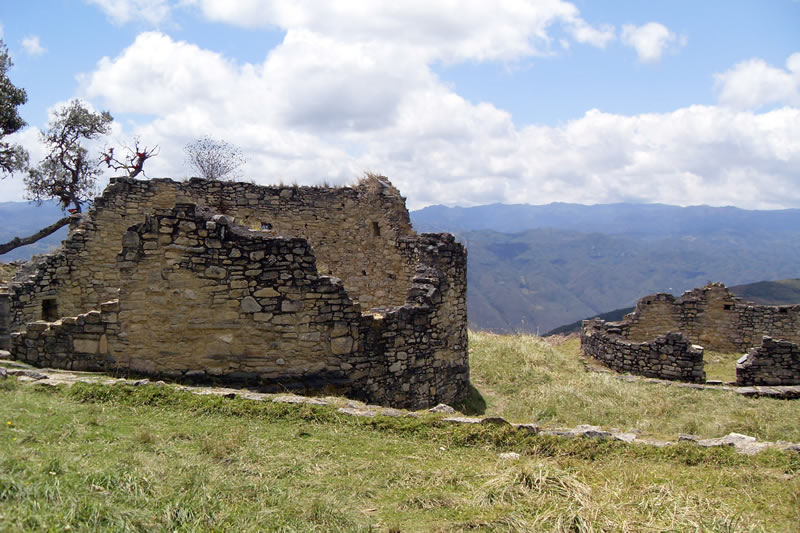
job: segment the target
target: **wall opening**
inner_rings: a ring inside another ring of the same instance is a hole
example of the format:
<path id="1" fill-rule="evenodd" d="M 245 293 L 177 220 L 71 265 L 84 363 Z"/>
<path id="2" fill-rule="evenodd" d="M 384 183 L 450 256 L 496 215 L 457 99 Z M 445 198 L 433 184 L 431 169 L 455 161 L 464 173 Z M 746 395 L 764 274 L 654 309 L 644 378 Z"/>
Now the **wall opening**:
<path id="1" fill-rule="evenodd" d="M 59 319 L 57 301 L 55 298 L 51 298 L 42 300 L 42 320 L 49 322 L 53 322 Z"/>
<path id="2" fill-rule="evenodd" d="M 378 222 L 373 221 L 371 224 L 372 228 L 372 233 L 373 237 L 377 237 L 381 235 L 380 227 L 378 223 Z"/>

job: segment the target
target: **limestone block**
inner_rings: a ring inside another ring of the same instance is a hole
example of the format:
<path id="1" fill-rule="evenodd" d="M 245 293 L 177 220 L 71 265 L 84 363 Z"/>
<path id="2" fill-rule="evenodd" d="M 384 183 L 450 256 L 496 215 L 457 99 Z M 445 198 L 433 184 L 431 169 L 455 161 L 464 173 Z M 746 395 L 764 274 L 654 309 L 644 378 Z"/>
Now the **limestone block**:
<path id="1" fill-rule="evenodd" d="M 280 293 L 272 288 L 266 287 L 254 292 L 253 295 L 258 298 L 265 298 L 276 297 L 280 295 Z"/>
<path id="2" fill-rule="evenodd" d="M 224 279 L 227 275 L 227 271 L 221 267 L 213 266 L 208 266 L 204 271 L 204 275 L 209 278 L 216 279 Z"/>
<path id="3" fill-rule="evenodd" d="M 348 336 L 340 336 L 342 337 L 331 338 L 331 352 L 335 355 L 343 355 L 349 353 L 353 350 L 354 341 L 352 337 Z"/>
<path id="4" fill-rule="evenodd" d="M 88 353 L 93 354 L 98 353 L 99 349 L 99 341 L 96 339 L 90 339 L 75 338 L 73 341 L 73 351 L 80 353 Z"/>
<path id="5" fill-rule="evenodd" d="M 256 313 L 261 311 L 262 309 L 261 305 L 251 296 L 247 296 L 241 300 L 241 311 L 247 313 Z"/>
<path id="6" fill-rule="evenodd" d="M 304 307 L 304 302 L 301 300 L 288 300 L 288 299 L 281 302 L 281 311 L 286 312 L 295 312 L 302 311 Z"/>

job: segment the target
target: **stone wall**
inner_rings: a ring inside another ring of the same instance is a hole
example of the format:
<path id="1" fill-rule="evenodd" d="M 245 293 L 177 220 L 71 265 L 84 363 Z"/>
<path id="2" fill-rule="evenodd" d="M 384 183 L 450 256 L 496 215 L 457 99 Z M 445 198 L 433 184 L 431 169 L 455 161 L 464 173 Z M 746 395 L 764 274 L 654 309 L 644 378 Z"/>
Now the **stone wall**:
<path id="1" fill-rule="evenodd" d="M 101 304 L 100 309 L 73 317 L 63 318 L 54 322 L 37 321 L 27 324 L 25 333 L 17 332 L 11 334 L 11 357 L 43 367 L 58 368 L 86 371 L 104 371 L 114 368 L 113 360 L 109 346 L 109 339 L 115 339 L 119 331 L 118 320 L 118 302 L 115 300 Z"/>
<path id="2" fill-rule="evenodd" d="M 27 322 L 76 315 L 96 308 L 100 303 L 117 297 L 116 291 L 119 286 L 119 270 L 115 267 L 116 256 L 122 245 L 121 239 L 128 227 L 141 221 L 157 209 L 168 209 L 179 203 L 194 203 L 234 217 L 243 226 L 272 234 L 305 238 L 314 248 L 319 272 L 339 276 L 351 297 L 366 310 L 377 305 L 403 305 L 416 263 L 403 241 L 417 236 L 411 227 L 403 196 L 384 178 L 369 178 L 356 187 L 301 187 L 285 186 L 265 187 L 247 183 L 198 180 L 180 182 L 164 179 L 141 181 L 128 178 L 113 178 L 110 184 L 88 213 L 74 219 L 66 246 L 61 252 L 43 258 L 32 272 L 19 273 L 11 287 L 11 329 L 17 329 Z"/>
<path id="3" fill-rule="evenodd" d="M 764 337 L 760 346 L 753 348 L 736 363 L 737 385 L 800 385 L 800 346 L 793 342 L 782 340 L 776 340 L 769 337 Z"/>
<path id="4" fill-rule="evenodd" d="M 582 326 L 581 345 L 583 352 L 617 371 L 650 377 L 701 383 L 705 382 L 703 347 L 694 345 L 681 333 L 673 332 L 657 336 L 649 341 L 634 342 L 622 336 L 627 325 L 620 323 L 607 323 L 598 319 L 584 321 Z"/>
<path id="5" fill-rule="evenodd" d="M 35 363 L 66 368 L 98 368 L 133 371 L 154 376 L 246 382 L 259 385 L 316 389 L 334 386 L 345 394 L 376 403 L 412 408 L 462 401 L 469 388 L 466 321 L 466 251 L 448 234 L 389 234 L 381 246 L 392 250 L 388 261 L 415 268 L 390 280 L 407 279 L 402 305 L 392 305 L 395 296 L 387 298 L 387 305 L 362 314 L 362 305 L 350 296 L 347 285 L 335 277 L 319 274 L 315 252 L 307 239 L 248 229 L 234 224 L 233 217 L 181 202 L 171 209 L 157 210 L 121 234 L 112 276 L 104 269 L 106 283 L 116 279 L 118 300 L 113 317 L 107 309 L 71 318 L 30 324 L 27 332 L 13 334 L 13 357 Z M 99 231 L 90 217 L 65 240 L 66 251 L 51 264 L 76 268 Z M 63 291 L 59 275 L 49 279 L 37 271 L 34 286 Z M 370 290 L 371 284 L 357 284 L 353 290 Z M 342 262 L 347 251 L 337 251 Z M 69 250 L 80 250 L 71 258 Z"/>
<path id="6" fill-rule="evenodd" d="M 10 323 L 11 319 L 10 314 L 10 295 L 8 289 L 5 287 L 0 287 L 0 350 L 10 350 Z"/>
<path id="7" fill-rule="evenodd" d="M 734 296 L 722 283 L 712 283 L 704 287 L 685 292 L 679 299 L 663 292 L 640 299 L 633 313 L 626 316 L 625 320 L 629 325 L 628 337 L 635 341 L 642 341 L 670 331 L 681 331 L 693 343 L 703 345 L 706 349 L 727 352 L 744 352 L 760 343 L 762 335 L 800 343 L 800 305 L 767 306 L 750 303 Z"/>

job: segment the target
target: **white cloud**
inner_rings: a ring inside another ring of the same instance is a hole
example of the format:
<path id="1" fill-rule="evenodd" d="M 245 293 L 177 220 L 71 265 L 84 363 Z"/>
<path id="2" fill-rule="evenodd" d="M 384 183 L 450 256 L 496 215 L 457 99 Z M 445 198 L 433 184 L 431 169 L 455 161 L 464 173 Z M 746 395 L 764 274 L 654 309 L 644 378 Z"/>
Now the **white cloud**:
<path id="1" fill-rule="evenodd" d="M 490 3 L 480 0 L 465 0 L 457 2 L 431 2 L 427 0 L 408 0 L 390 3 L 379 0 L 360 0 L 355 2 L 315 0 L 300 0 L 293 2 L 258 0 L 231 2 L 227 0 L 192 0 L 208 19 L 246 27 L 265 27 L 272 26 L 293 30 L 304 30 L 342 42 L 377 43 L 390 43 L 426 57 L 427 61 L 500 60 L 511 61 L 547 51 L 550 44 L 549 29 L 555 24 L 563 24 L 578 42 L 602 46 L 614 37 L 614 29 L 606 26 L 596 29 L 583 20 L 573 4 L 559 0 L 550 0 L 533 2 L 524 0 L 500 0 Z"/>
<path id="2" fill-rule="evenodd" d="M 34 35 L 25 37 L 22 41 L 22 45 L 28 55 L 34 56 L 38 56 L 43 54 L 46 52 L 46 48 L 41 45 L 39 36 Z"/>
<path id="3" fill-rule="evenodd" d="M 641 62 L 650 64 L 659 62 L 664 52 L 670 45 L 685 46 L 687 40 L 685 36 L 678 36 L 662 24 L 655 22 L 651 22 L 641 26 L 629 25 L 623 25 L 621 39 L 624 44 L 632 47 L 636 50 L 638 57 Z"/>
<path id="4" fill-rule="evenodd" d="M 140 35 L 118 58 L 104 58 L 84 81 L 86 95 L 105 102 L 113 112 L 138 112 L 140 123 L 126 123 L 122 137 L 139 134 L 145 143 L 161 145 L 161 155 L 148 162 L 148 176 L 184 177 L 182 146 L 205 133 L 241 146 L 250 157 L 245 176 L 259 182 L 348 183 L 366 168 L 387 174 L 408 197 L 412 209 L 430 203 L 475 204 L 495 201 L 541 203 L 564 201 L 594 203 L 624 200 L 683 204 L 735 205 L 754 208 L 800 206 L 800 191 L 796 186 L 796 169 L 800 167 L 800 108 L 786 108 L 759 114 L 712 106 L 694 106 L 667 113 L 626 116 L 593 111 L 560 127 L 532 126 L 516 128 L 509 113 L 487 103 L 475 105 L 453 92 L 432 73 L 423 54 L 411 55 L 389 43 L 343 41 L 305 30 L 292 30 L 261 64 L 237 64 L 216 53 L 153 32 Z"/>
<path id="5" fill-rule="evenodd" d="M 739 109 L 755 109 L 774 104 L 800 106 L 800 51 L 789 56 L 786 62 L 786 69 L 771 66 L 761 59 L 752 59 L 739 63 L 729 70 L 723 73 L 715 75 L 715 82 L 719 95 L 719 101 L 724 105 Z"/>
<path id="6" fill-rule="evenodd" d="M 143 20 L 151 24 L 156 25 L 164 21 L 168 18 L 170 11 L 170 6 L 168 0 L 87 0 L 89 3 L 94 4 L 101 8 L 111 20 L 116 24 L 124 24 L 136 20 Z"/>

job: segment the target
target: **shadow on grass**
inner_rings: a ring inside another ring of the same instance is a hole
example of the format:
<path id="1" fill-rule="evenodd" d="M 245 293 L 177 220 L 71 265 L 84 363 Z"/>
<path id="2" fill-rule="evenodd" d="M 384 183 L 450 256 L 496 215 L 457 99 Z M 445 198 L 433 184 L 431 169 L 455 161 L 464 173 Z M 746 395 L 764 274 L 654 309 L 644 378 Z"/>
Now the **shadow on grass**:
<path id="1" fill-rule="evenodd" d="M 486 402 L 478 389 L 477 389 L 471 384 L 470 384 L 467 398 L 461 403 L 454 406 L 458 410 L 467 415 L 481 415 L 485 413 L 486 409 Z"/>

